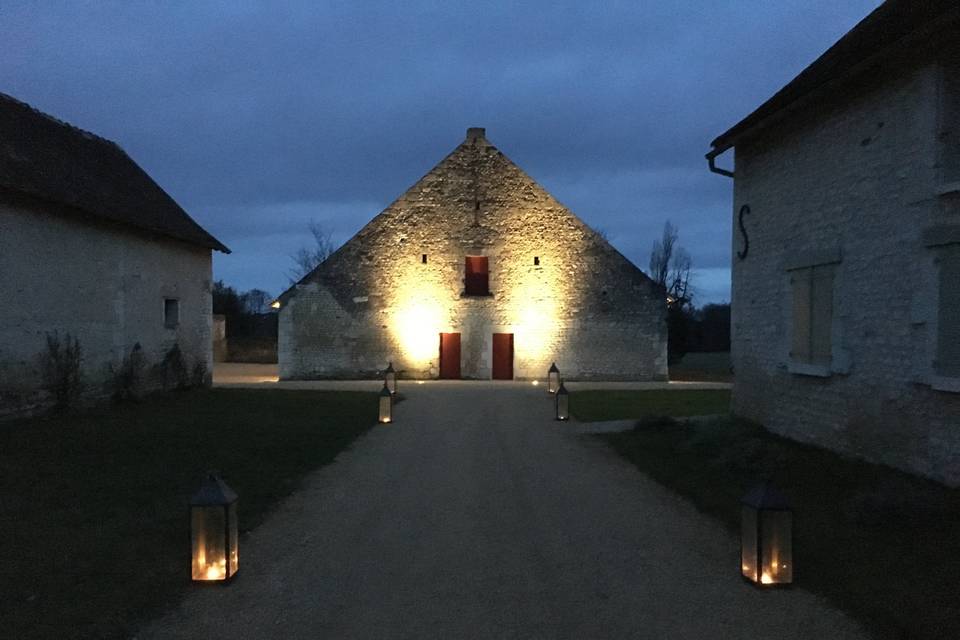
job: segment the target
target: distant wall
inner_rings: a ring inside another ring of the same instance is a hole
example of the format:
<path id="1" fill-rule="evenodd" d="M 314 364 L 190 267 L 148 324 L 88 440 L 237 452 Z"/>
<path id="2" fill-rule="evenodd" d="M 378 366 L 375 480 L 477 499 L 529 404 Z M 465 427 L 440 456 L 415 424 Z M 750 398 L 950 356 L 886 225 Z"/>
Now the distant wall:
<path id="1" fill-rule="evenodd" d="M 135 233 L 123 227 L 92 223 L 75 212 L 25 199 L 3 196 L 0 202 L 0 298 L 5 302 L 0 308 L 0 414 L 7 415 L 28 412 L 44 404 L 38 365 L 48 332 L 78 337 L 83 354 L 82 369 L 89 397 L 110 395 L 114 373 L 138 342 L 151 372 L 175 343 L 179 345 L 191 374 L 198 364 L 206 370 L 208 380 L 212 365 L 211 312 L 211 251 L 181 242 Z M 177 299 L 179 318 L 173 327 L 165 324 L 165 299 Z M 162 383 L 156 375 L 146 382 L 154 388 Z"/>
<path id="2" fill-rule="evenodd" d="M 226 317 L 222 314 L 213 314 L 212 319 L 212 340 L 213 362 L 223 362 L 228 360 L 228 346 L 226 330 Z"/>

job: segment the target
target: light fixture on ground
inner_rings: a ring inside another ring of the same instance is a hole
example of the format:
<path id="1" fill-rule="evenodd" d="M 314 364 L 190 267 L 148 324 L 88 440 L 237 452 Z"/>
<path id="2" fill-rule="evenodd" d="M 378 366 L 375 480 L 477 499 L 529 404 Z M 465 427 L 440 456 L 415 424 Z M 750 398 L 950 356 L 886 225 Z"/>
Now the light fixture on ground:
<path id="1" fill-rule="evenodd" d="M 208 473 L 204 479 L 199 490 L 190 501 L 191 536 L 192 542 L 192 581 L 219 582 L 230 580 L 238 571 L 238 550 L 237 495 L 216 473 Z"/>
<path id="2" fill-rule="evenodd" d="M 569 394 L 561 380 L 558 389 L 554 397 L 555 399 L 555 408 L 556 420 L 561 421 L 565 421 L 569 420 Z"/>
<path id="3" fill-rule="evenodd" d="M 559 371 L 554 361 L 551 365 L 548 371 L 548 393 L 553 394 L 559 390 L 560 380 Z"/>
<path id="4" fill-rule="evenodd" d="M 384 375 L 385 385 L 391 394 L 395 394 L 397 389 L 396 388 L 396 373 L 392 365 L 392 361 L 390 361 Z"/>
<path id="5" fill-rule="evenodd" d="M 392 409 L 393 397 L 385 383 L 379 395 L 379 423 L 392 423 Z"/>
<path id="6" fill-rule="evenodd" d="M 792 533 L 792 511 L 786 498 L 768 483 L 763 483 L 746 494 L 742 499 L 741 569 L 744 578 L 757 586 L 785 585 L 793 582 Z"/>

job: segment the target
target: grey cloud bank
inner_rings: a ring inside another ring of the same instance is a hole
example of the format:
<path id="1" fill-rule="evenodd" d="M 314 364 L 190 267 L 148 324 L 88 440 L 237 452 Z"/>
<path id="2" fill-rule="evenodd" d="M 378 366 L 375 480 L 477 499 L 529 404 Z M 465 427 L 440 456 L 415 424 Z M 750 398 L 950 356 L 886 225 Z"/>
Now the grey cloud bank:
<path id="1" fill-rule="evenodd" d="M 490 140 L 590 225 L 602 228 L 625 255 L 645 270 L 651 245 L 667 218 L 674 222 L 697 267 L 697 303 L 728 300 L 731 221 L 730 181 L 708 173 L 703 158 L 710 140 L 760 104 L 880 3 L 875 0 L 770 2 L 544 3 L 507 4 L 375 3 L 3 3 L 0 7 L 0 89 L 53 115 L 118 142 L 197 220 L 235 252 L 215 259 L 215 276 L 243 289 L 256 286 L 277 293 L 287 285 L 288 255 L 309 241 L 308 220 L 320 220 L 342 242 L 460 143 L 467 126 L 485 126 Z"/>

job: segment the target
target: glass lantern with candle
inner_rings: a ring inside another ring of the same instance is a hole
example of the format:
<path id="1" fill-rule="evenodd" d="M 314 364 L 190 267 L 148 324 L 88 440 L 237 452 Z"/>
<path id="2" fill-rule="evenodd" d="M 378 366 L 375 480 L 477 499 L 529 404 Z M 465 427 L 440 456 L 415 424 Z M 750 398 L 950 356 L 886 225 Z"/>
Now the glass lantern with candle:
<path id="1" fill-rule="evenodd" d="M 548 392 L 552 394 L 556 393 L 559 388 L 560 380 L 559 371 L 554 361 L 548 371 Z"/>
<path id="2" fill-rule="evenodd" d="M 190 501 L 190 511 L 192 550 L 192 581 L 221 582 L 230 580 L 238 571 L 238 546 L 237 495 L 216 473 L 208 473 L 204 479 L 199 490 Z"/>
<path id="3" fill-rule="evenodd" d="M 379 423 L 392 423 L 392 405 L 393 397 L 388 388 L 387 384 L 385 383 L 379 395 Z"/>
<path id="4" fill-rule="evenodd" d="M 561 380 L 558 389 L 555 395 L 555 406 L 556 420 L 561 421 L 565 421 L 569 420 L 569 394 Z"/>
<path id="5" fill-rule="evenodd" d="M 754 585 L 761 586 L 786 585 L 793 583 L 792 532 L 792 511 L 786 498 L 767 482 L 756 487 L 745 495 L 742 500 L 741 571 L 743 577 Z"/>
<path id="6" fill-rule="evenodd" d="M 396 373 L 392 365 L 392 362 L 389 362 L 384 376 L 385 384 L 391 394 L 396 394 Z"/>

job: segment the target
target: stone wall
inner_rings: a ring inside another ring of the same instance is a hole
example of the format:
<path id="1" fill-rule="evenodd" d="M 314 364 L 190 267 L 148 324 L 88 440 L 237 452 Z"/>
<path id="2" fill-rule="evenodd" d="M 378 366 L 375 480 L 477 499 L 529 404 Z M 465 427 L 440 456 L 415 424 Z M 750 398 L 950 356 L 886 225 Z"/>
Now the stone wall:
<path id="1" fill-rule="evenodd" d="M 372 221 L 310 276 L 281 297 L 279 340 L 281 378 L 373 377 L 391 360 L 404 378 L 434 378 L 439 374 L 439 333 L 461 333 L 461 369 L 463 378 L 491 378 L 492 333 L 514 333 L 513 377 L 520 379 L 543 378 L 552 360 L 569 379 L 666 379 L 665 297 L 661 291 L 637 268 L 526 175 L 489 142 L 481 130 L 470 130 L 466 141 Z M 469 296 L 464 293 L 465 256 L 488 257 L 490 296 Z"/>
<path id="2" fill-rule="evenodd" d="M 732 359 L 735 375 L 733 410 L 789 437 L 835 449 L 925 475 L 952 485 L 960 484 L 960 381 L 939 380 L 933 373 L 937 309 L 937 251 L 924 241 L 925 229 L 960 223 L 956 194 L 942 193 L 943 131 L 960 123 L 946 122 L 939 98 L 944 87 L 944 67 L 930 58 L 922 57 L 868 75 L 829 102 L 790 115 L 789 119 L 737 145 L 734 198 L 734 252 L 732 306 Z M 791 359 L 791 278 L 788 267 L 835 260 L 831 363 L 821 370 L 805 369 Z M 736 220 L 742 205 L 751 207 L 744 221 L 749 237 L 749 254 L 741 261 L 735 255 L 745 247 Z"/>
<path id="3" fill-rule="evenodd" d="M 228 345 L 226 333 L 226 316 L 222 314 L 212 314 L 212 350 L 214 362 L 225 362 L 228 358 Z"/>
<path id="4" fill-rule="evenodd" d="M 39 357 L 46 348 L 46 333 L 78 337 L 83 354 L 82 369 L 89 397 L 111 395 L 114 375 L 136 343 L 141 345 L 148 375 L 153 372 L 174 344 L 179 344 L 190 375 L 199 363 L 208 374 L 212 369 L 211 326 L 211 251 L 177 241 L 132 232 L 123 227 L 95 223 L 52 205 L 6 195 L 0 201 L 0 296 L 4 303 L 0 311 L 0 415 L 26 414 L 44 404 L 45 396 L 40 392 Z M 172 327 L 165 326 L 164 298 L 178 299 L 179 321 Z M 163 382 L 158 374 L 144 380 L 147 389 Z"/>

